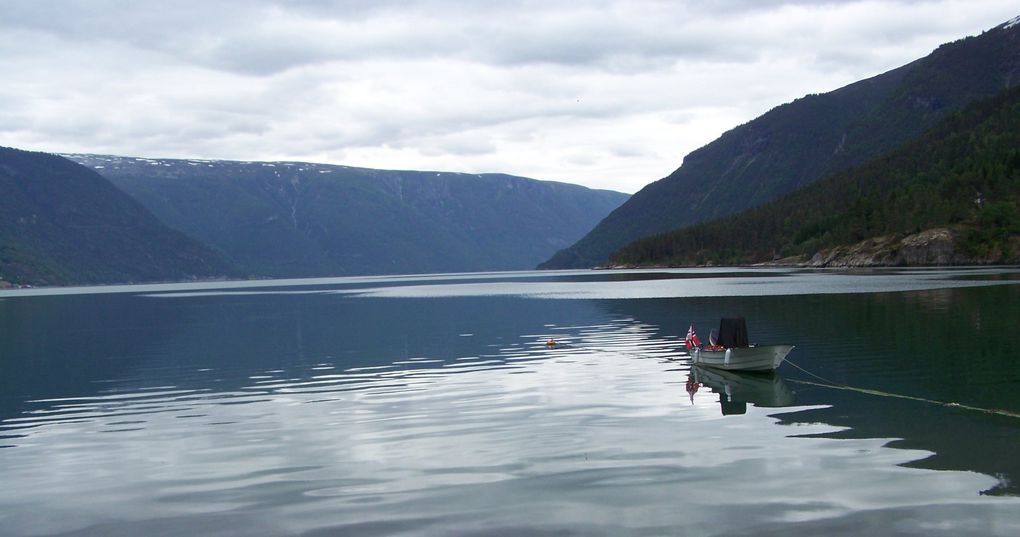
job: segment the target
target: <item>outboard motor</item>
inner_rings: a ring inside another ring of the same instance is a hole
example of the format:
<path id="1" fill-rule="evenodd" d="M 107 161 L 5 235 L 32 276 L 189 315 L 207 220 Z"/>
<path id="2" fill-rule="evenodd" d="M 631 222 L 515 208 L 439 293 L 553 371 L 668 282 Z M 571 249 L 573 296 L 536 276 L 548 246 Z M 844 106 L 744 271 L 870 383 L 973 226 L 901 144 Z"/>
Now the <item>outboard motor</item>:
<path id="1" fill-rule="evenodd" d="M 749 347 L 746 320 L 742 317 L 737 318 L 724 318 L 720 320 L 719 337 L 719 344 L 726 348 L 745 347 Z"/>

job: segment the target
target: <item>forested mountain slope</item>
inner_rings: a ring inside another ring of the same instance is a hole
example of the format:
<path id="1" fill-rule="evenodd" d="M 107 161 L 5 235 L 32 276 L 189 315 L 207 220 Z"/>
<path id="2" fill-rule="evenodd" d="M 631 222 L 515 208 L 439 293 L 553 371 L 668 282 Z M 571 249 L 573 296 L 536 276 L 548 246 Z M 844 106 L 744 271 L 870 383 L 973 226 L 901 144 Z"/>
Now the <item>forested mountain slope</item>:
<path id="1" fill-rule="evenodd" d="M 0 280 L 15 284 L 48 285 L 179 280 L 239 275 L 233 268 L 207 247 L 164 225 L 139 203 L 92 170 L 58 156 L 0 147 Z"/>
<path id="2" fill-rule="evenodd" d="M 718 139 L 688 155 L 679 169 L 665 178 L 647 186 L 611 214 L 579 242 L 558 253 L 539 268 L 589 267 L 604 264 L 611 252 L 640 237 L 694 225 L 758 206 L 827 176 L 878 157 L 915 138 L 949 114 L 978 99 L 990 97 L 1020 82 L 1020 25 L 1003 25 L 979 35 L 941 46 L 930 55 L 905 66 L 825 94 L 808 96 L 778 107 L 752 121 L 727 132 Z"/>
<path id="3" fill-rule="evenodd" d="M 745 264 L 794 257 L 785 261 L 823 265 L 1020 263 L 1020 87 L 1014 87 L 991 99 L 981 101 L 949 117 L 915 141 L 886 156 L 821 181 L 775 202 L 720 220 L 637 240 L 611 256 L 611 264 L 649 265 Z"/>

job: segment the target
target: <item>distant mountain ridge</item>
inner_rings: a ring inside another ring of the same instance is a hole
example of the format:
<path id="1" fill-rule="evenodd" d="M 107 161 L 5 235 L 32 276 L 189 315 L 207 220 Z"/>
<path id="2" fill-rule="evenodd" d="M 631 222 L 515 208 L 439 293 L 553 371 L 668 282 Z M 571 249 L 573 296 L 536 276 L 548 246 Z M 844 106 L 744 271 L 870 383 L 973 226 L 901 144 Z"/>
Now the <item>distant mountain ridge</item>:
<path id="1" fill-rule="evenodd" d="M 238 272 L 207 247 L 162 223 L 140 204 L 93 171 L 55 155 L 0 147 L 0 281 L 40 285 L 184 280 L 188 279 L 239 276 Z"/>
<path id="2" fill-rule="evenodd" d="M 259 162 L 158 159 L 69 154 L 65 157 L 94 169 L 144 205 L 168 225 L 208 245 L 248 275 L 264 277 L 306 277 L 341 275 L 478 271 L 530 269 L 556 251 L 573 243 L 628 198 L 626 194 L 506 175 L 382 170 L 297 162 Z"/>
<path id="3" fill-rule="evenodd" d="M 705 222 L 758 206 L 827 176 L 882 155 L 915 138 L 948 114 L 978 99 L 992 96 L 1020 82 L 1020 25 L 1010 22 L 981 34 L 941 46 L 930 55 L 902 67 L 825 94 L 810 95 L 778 107 L 752 121 L 724 133 L 720 138 L 688 155 L 679 169 L 669 176 L 645 187 L 601 222 L 581 240 L 541 264 L 539 268 L 581 268 L 604 264 L 612 252 L 636 239 Z"/>

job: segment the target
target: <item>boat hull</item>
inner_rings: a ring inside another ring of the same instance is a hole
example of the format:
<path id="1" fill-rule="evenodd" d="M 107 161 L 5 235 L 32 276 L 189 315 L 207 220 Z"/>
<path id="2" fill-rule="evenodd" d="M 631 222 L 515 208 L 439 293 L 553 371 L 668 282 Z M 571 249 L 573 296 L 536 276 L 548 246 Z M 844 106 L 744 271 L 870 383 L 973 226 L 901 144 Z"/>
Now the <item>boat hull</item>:
<path id="1" fill-rule="evenodd" d="M 707 350 L 696 347 L 691 352 L 693 364 L 727 370 L 760 371 L 769 371 L 777 369 L 794 346 L 790 345 L 762 345 L 760 346 L 731 348 L 721 351 L 715 351 Z"/>

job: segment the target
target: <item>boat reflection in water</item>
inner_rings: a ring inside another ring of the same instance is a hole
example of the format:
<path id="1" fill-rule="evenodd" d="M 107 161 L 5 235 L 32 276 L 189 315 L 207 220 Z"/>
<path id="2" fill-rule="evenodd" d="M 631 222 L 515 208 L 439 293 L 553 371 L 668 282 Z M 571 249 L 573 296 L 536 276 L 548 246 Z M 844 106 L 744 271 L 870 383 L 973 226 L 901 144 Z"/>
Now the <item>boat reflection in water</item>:
<path id="1" fill-rule="evenodd" d="M 693 403 L 694 394 L 700 386 L 707 386 L 715 393 L 720 394 L 720 404 L 723 415 L 745 414 L 748 402 L 758 407 L 783 407 L 795 405 L 795 394 L 776 372 L 750 372 L 730 371 L 692 365 L 687 383 L 687 390 Z"/>

